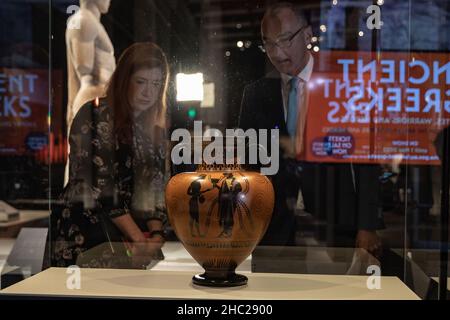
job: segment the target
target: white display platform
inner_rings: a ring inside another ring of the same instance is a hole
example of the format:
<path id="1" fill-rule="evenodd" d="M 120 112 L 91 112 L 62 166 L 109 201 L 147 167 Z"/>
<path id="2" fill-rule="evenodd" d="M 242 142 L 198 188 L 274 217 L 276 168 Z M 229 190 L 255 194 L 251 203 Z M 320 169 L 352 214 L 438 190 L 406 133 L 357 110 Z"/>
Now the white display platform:
<path id="1" fill-rule="evenodd" d="M 5 294 L 18 296 L 25 295 L 29 296 L 50 297 L 141 298 L 176 299 L 264 299 L 272 300 L 283 299 L 289 300 L 306 299 L 354 299 L 415 300 L 419 298 L 396 277 L 381 277 L 381 289 L 369 290 L 366 285 L 368 277 L 360 276 L 312 275 L 260 273 L 246 273 L 249 279 L 248 285 L 243 287 L 227 288 L 214 288 L 195 286 L 190 282 L 194 272 L 182 271 L 174 271 L 107 269 L 81 269 L 81 289 L 67 289 L 66 283 L 70 275 L 66 273 L 66 268 L 51 268 L 12 286 L 0 291 L 0 296 Z"/>

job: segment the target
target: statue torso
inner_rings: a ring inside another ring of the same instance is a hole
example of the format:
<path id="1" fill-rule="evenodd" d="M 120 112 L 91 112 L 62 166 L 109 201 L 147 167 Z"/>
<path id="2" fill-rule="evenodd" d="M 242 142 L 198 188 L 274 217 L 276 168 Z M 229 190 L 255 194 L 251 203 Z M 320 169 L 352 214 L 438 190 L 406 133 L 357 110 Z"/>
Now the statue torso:
<path id="1" fill-rule="evenodd" d="M 77 59 L 72 56 L 73 52 L 71 49 L 74 41 L 79 41 L 77 36 L 80 32 L 83 32 L 83 26 L 89 24 L 89 30 L 96 29 L 97 35 L 93 41 L 94 49 L 94 63 L 91 75 L 93 76 L 95 82 L 100 85 L 105 84 L 108 82 L 115 68 L 116 64 L 113 45 L 102 23 L 89 10 L 82 8 L 70 19 L 79 19 L 83 21 L 80 23 L 81 29 L 77 34 L 68 30 L 66 39 L 69 53 L 69 60 L 71 60 L 74 65 L 83 61 L 76 61 Z M 87 29 L 86 32 L 90 32 Z"/>

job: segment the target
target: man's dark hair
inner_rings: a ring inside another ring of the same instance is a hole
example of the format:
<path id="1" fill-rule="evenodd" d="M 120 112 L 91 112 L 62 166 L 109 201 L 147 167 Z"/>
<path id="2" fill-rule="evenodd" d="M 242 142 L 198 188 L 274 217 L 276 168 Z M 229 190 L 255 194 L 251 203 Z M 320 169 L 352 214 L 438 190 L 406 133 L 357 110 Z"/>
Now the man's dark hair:
<path id="1" fill-rule="evenodd" d="M 289 9 L 294 12 L 294 13 L 299 20 L 303 22 L 307 25 L 309 25 L 309 22 L 306 15 L 304 11 L 300 5 L 295 3 L 284 1 L 282 2 L 277 2 L 270 5 L 266 10 L 263 19 L 267 17 L 267 16 L 271 16 L 275 15 L 282 9 Z"/>

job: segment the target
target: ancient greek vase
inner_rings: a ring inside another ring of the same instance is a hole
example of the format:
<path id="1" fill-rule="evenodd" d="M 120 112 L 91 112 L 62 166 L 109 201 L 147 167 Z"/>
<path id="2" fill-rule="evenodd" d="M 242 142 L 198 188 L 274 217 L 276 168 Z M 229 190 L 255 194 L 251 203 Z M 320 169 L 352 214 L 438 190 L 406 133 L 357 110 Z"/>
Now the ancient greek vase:
<path id="1" fill-rule="evenodd" d="M 266 231 L 272 215 L 274 200 L 274 192 L 270 180 L 257 172 L 244 171 L 237 165 L 200 165 L 196 172 L 178 174 L 171 178 L 166 188 L 166 203 L 169 220 L 176 234 L 187 250 L 198 263 L 205 269 L 205 273 L 193 276 L 193 283 L 199 285 L 224 287 L 245 285 L 248 281 L 247 277 L 235 273 L 235 269 L 249 256 Z"/>

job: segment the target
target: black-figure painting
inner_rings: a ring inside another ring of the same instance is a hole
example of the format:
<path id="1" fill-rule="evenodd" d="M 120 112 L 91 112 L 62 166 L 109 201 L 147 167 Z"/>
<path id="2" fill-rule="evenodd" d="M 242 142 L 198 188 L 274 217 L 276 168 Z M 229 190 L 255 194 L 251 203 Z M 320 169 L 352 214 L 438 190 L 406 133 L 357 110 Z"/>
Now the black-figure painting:
<path id="1" fill-rule="evenodd" d="M 204 198 L 203 193 L 210 191 L 212 188 L 201 191 L 201 187 L 202 189 L 201 181 L 208 177 L 204 174 L 202 174 L 190 184 L 187 193 L 191 197 L 189 201 L 189 212 L 190 218 L 189 222 L 190 226 L 190 231 L 192 236 L 195 236 L 195 229 L 197 232 L 197 236 L 202 236 L 200 229 L 199 220 L 199 204 L 204 202 Z"/>
<path id="2" fill-rule="evenodd" d="M 221 227 L 221 231 L 218 235 L 219 238 L 227 238 L 232 236 L 233 228 L 235 224 L 235 215 L 236 213 L 239 220 L 240 228 L 248 234 L 243 217 L 246 216 L 251 226 L 253 226 L 253 223 L 250 211 L 244 201 L 245 195 L 248 191 L 248 181 L 244 178 L 245 185 L 244 190 L 241 184 L 232 173 L 226 171 L 220 179 L 212 179 L 213 188 L 219 189 L 219 195 L 211 204 L 206 221 L 206 230 L 208 230 L 210 223 L 212 214 L 217 204 L 219 225 Z"/>

